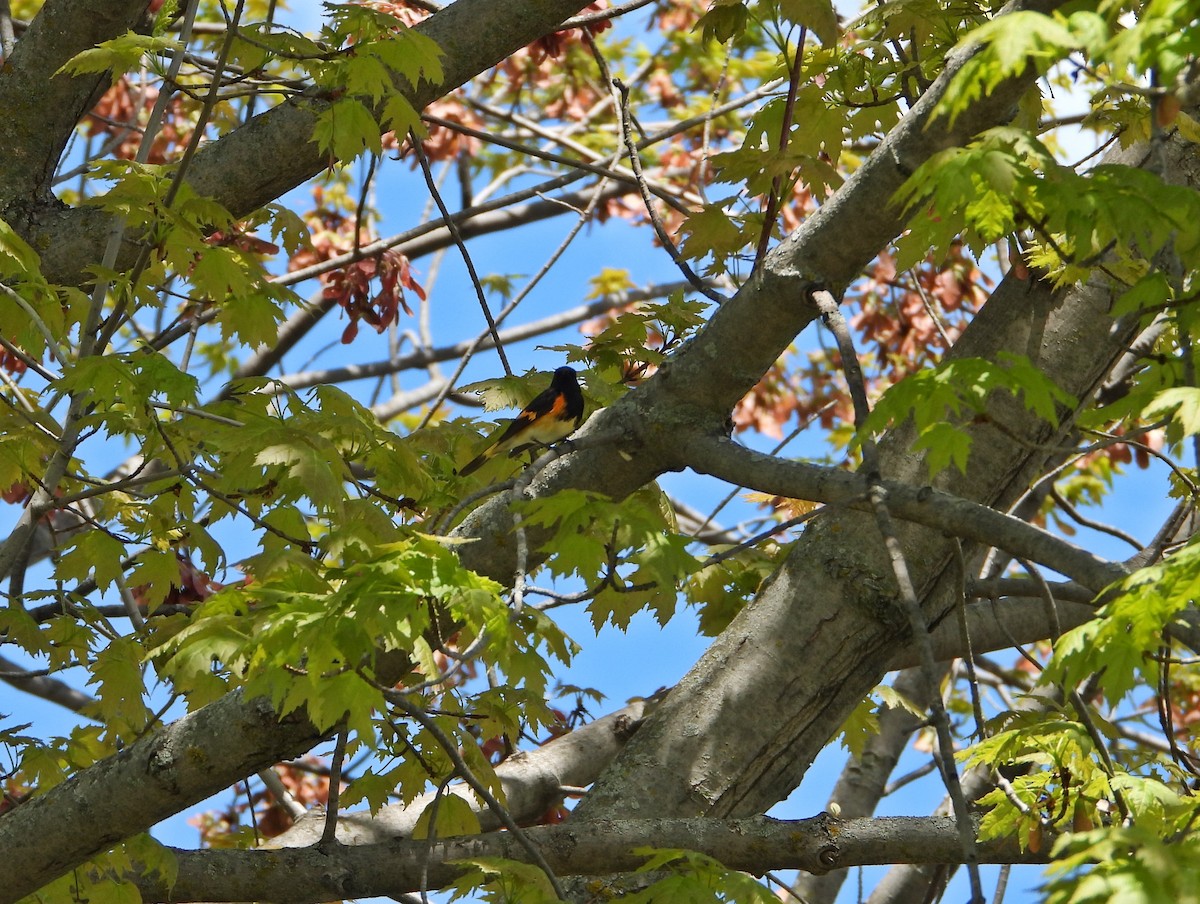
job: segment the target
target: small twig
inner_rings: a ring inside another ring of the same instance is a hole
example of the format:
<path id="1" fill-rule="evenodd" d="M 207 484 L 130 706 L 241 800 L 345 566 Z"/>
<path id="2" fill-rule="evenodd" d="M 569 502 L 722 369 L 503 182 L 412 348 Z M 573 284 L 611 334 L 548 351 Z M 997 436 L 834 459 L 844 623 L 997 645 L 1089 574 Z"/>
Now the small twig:
<path id="1" fill-rule="evenodd" d="M 1099 756 L 1102 769 L 1110 779 L 1116 775 L 1116 770 L 1105 739 L 1093 720 L 1089 709 L 1078 690 L 1072 688 L 1066 693 L 1079 719 L 1089 736 Z M 1132 825 L 1134 821 L 1133 814 L 1119 788 L 1111 786 L 1113 798 L 1125 825 Z"/>
<path id="2" fill-rule="evenodd" d="M 1050 639 L 1052 643 L 1057 642 L 1062 632 L 1057 607 L 1053 593 L 1041 572 L 1032 562 L 1018 557 L 1017 561 L 1030 576 L 1037 587 L 1044 604 L 1047 620 L 1051 627 Z"/>
<path id="3" fill-rule="evenodd" d="M 778 156 L 782 158 L 789 142 L 791 128 L 794 120 L 795 107 L 804 55 L 804 47 L 807 36 L 807 26 L 801 26 L 795 57 L 790 70 L 788 90 L 779 139 Z M 753 267 L 754 271 L 759 268 L 766 253 L 780 205 L 783 186 L 783 174 L 779 173 L 773 178 L 767 202 L 762 229 L 757 247 Z"/>
<path id="4" fill-rule="evenodd" d="M 1116 527 L 1087 518 L 1060 492 L 1056 486 L 1050 486 L 1050 496 L 1059 507 L 1074 521 L 1082 526 L 1104 533 L 1124 541 L 1139 551 L 1143 548 L 1142 544 L 1135 538 Z"/>
<path id="5" fill-rule="evenodd" d="M 130 589 L 121 571 L 114 577 L 125 612 L 135 629 L 140 633 L 144 633 L 146 626 L 146 622 Z"/>
<path id="6" fill-rule="evenodd" d="M 419 890 L 420 899 L 424 904 L 428 904 L 428 867 L 433 858 L 433 848 L 437 838 L 437 816 L 443 795 L 452 777 L 448 776 L 437 788 L 428 808 L 428 829 L 425 848 L 421 863 Z"/>
<path id="7" fill-rule="evenodd" d="M 420 140 L 413 130 L 409 130 L 409 145 L 418 161 L 428 189 L 442 216 L 443 222 L 449 232 L 463 259 L 482 311 L 486 320 L 505 374 L 511 376 L 512 370 L 497 331 L 497 326 L 490 310 L 482 284 L 457 224 L 444 202 L 438 189 Z"/>
<path id="8" fill-rule="evenodd" d="M 714 84 L 708 113 L 703 122 L 698 158 L 701 162 L 697 178 L 699 184 L 698 190 L 704 203 L 709 203 L 705 187 L 713 173 L 711 148 L 713 127 L 720 96 L 728 80 L 731 49 L 733 45 L 727 45 L 723 54 L 721 74 Z"/>
<path id="9" fill-rule="evenodd" d="M 1197 775 L 1197 769 L 1190 755 L 1185 754 L 1178 745 L 1171 701 L 1171 689 L 1169 673 L 1171 661 L 1169 644 L 1165 644 L 1159 648 L 1158 658 L 1160 665 L 1157 699 L 1157 709 L 1161 728 L 1169 746 L 1172 758 L 1184 768 Z"/>
<path id="10" fill-rule="evenodd" d="M 793 527 L 803 524 L 828 510 L 829 506 L 821 505 L 806 513 L 778 523 L 747 539 L 740 542 L 728 549 L 711 555 L 700 563 L 701 568 L 717 564 L 767 539 Z M 847 500 L 847 504 L 852 504 L 858 500 Z"/>
<path id="11" fill-rule="evenodd" d="M 954 545 L 956 562 L 958 566 L 958 580 L 956 610 L 960 633 L 964 647 L 963 661 L 971 694 L 972 705 L 976 724 L 976 735 L 980 740 L 986 737 L 986 720 L 983 713 L 978 681 L 975 668 L 975 658 L 966 615 L 968 568 L 961 542 L 955 538 Z"/>
<path id="12" fill-rule="evenodd" d="M 433 736 L 462 778 L 512 834 L 533 860 L 543 871 L 559 899 L 566 900 L 566 894 L 557 877 L 539 848 L 533 844 L 505 807 L 495 797 L 481 780 L 472 771 L 460 753 L 456 744 L 422 708 L 409 700 L 407 694 L 377 685 L 384 694 L 386 699 L 416 721 Z"/>
<path id="13" fill-rule="evenodd" d="M 0 346 L 10 355 L 18 359 L 30 370 L 36 373 L 48 382 L 57 382 L 61 377 L 47 370 L 37 361 L 4 337 L 0 335 Z"/>
<path id="14" fill-rule="evenodd" d="M 881 792 L 881 796 L 888 796 L 917 780 L 937 770 L 937 763 L 931 758 L 927 763 L 888 783 Z"/>
<path id="15" fill-rule="evenodd" d="M 6 60 L 11 56 L 15 42 L 15 36 L 9 0 L 0 0 L 0 57 Z"/>
<path id="16" fill-rule="evenodd" d="M 512 592 L 512 607 L 514 614 L 522 612 L 528 579 L 528 544 L 522 516 L 515 503 L 527 497 L 530 485 L 538 473 L 562 455 L 575 451 L 576 446 L 568 440 L 548 449 L 530 464 L 515 480 L 509 494 L 516 548 L 516 564 Z M 589 445 L 593 444 L 598 438 L 589 437 Z"/>
<path id="17" fill-rule="evenodd" d="M 1132 571 L 1158 561 L 1169 546 L 1178 541 L 1181 530 L 1185 523 L 1194 516 L 1195 505 L 1191 499 L 1178 503 L 1151 541 L 1138 553 L 1126 560 L 1123 564 Z"/>
<path id="18" fill-rule="evenodd" d="M 1036 815 L 1028 804 L 1023 801 L 1010 781 L 993 768 L 991 777 L 994 782 L 1003 792 L 1013 806 L 1023 815 L 1027 817 Z M 1038 821 L 1042 822 L 1041 816 L 1037 816 Z"/>
<path id="19" fill-rule="evenodd" d="M 1002 864 L 1000 866 L 992 899 L 992 904 L 1003 904 L 1003 901 L 1011 869 L 1010 864 Z"/>
<path id="20" fill-rule="evenodd" d="M 239 789 L 244 793 L 246 810 L 249 816 L 254 837 L 254 846 L 259 847 L 262 843 L 262 836 L 259 829 L 258 821 L 258 817 L 254 807 L 254 800 L 251 792 L 249 780 L 239 782 L 235 789 L 235 796 Z"/>
<path id="21" fill-rule="evenodd" d="M 887 493 L 882 484 L 877 450 L 873 441 L 866 437 L 863 430 L 869 411 L 864 379 L 847 325 L 832 294 L 823 288 L 811 291 L 811 297 L 837 342 L 854 407 L 855 424 L 862 437 L 863 464 L 870 487 L 868 493 L 897 585 L 900 599 L 919 653 L 922 672 L 931 686 L 936 688 L 939 674 L 926 621 L 887 504 Z M 952 804 L 970 882 L 972 902 L 984 902 L 976 845 L 969 811 L 954 760 L 954 748 L 948 715 L 940 698 L 934 695 L 931 707 L 932 722 L 937 736 L 941 773 Z"/>
<path id="22" fill-rule="evenodd" d="M 342 768 L 349 731 L 348 727 L 342 727 L 337 736 L 335 749 L 330 768 L 328 791 L 324 827 L 321 837 L 317 843 L 317 847 L 326 847 L 337 844 L 336 833 L 340 795 L 340 788 Z"/>
<path id="23" fill-rule="evenodd" d="M 527 583 L 528 557 L 528 543 L 521 513 L 516 506 L 512 506 L 513 529 L 516 547 L 516 561 L 511 598 L 511 607 L 514 614 L 519 614 L 523 610 L 525 592 Z M 524 497 L 529 484 L 518 479 L 511 492 L 510 500 L 513 504 Z"/>
<path id="24" fill-rule="evenodd" d="M 252 119 L 255 113 L 256 102 L 258 91 L 251 95 L 246 104 L 243 114 L 243 124 Z M 274 26 L 275 22 L 278 0 L 269 0 L 266 14 L 263 21 L 268 27 Z M 214 77 L 219 74 L 214 71 Z"/>
<path id="25" fill-rule="evenodd" d="M 645 208 L 660 242 L 686 279 L 707 298 L 719 304 L 724 301 L 723 296 L 711 289 L 692 269 L 682 257 L 667 231 L 652 202 L 633 133 L 629 105 L 629 89 L 620 79 L 611 77 L 606 63 L 596 44 L 585 33 L 585 39 L 589 46 L 606 83 L 610 84 L 618 91 L 620 120 L 623 139 Z"/>
<path id="26" fill-rule="evenodd" d="M 515 478 L 504 482 L 486 486 L 464 498 L 452 508 L 438 521 L 436 535 L 445 535 L 459 514 L 475 505 L 478 500 L 510 490 L 515 484 Z"/>
<path id="27" fill-rule="evenodd" d="M 559 31 L 613 19 L 652 3 L 655 0 L 630 0 L 630 2 L 594 12 L 582 14 L 567 20 L 560 26 Z"/>
<path id="28" fill-rule="evenodd" d="M 378 164 L 378 156 L 370 153 L 366 173 L 362 181 L 355 213 L 353 244 L 352 252 L 356 255 L 362 255 L 362 237 L 363 227 L 366 217 L 366 207 L 370 193 L 370 189 Z"/>
<path id="29" fill-rule="evenodd" d="M 288 814 L 293 820 L 297 820 L 307 812 L 305 807 L 297 800 L 284 783 L 274 768 L 266 768 L 257 773 L 258 778 L 262 781 L 275 800 Z"/>
<path id="30" fill-rule="evenodd" d="M 684 276 L 701 294 L 718 304 L 724 303 L 724 296 L 710 288 L 694 271 L 684 259 L 668 233 L 651 199 L 641 162 L 634 140 L 628 106 L 629 94 L 627 86 L 620 79 L 612 79 L 612 83 L 619 93 L 623 136 L 645 208 L 658 238 L 663 247 Z"/>
<path id="31" fill-rule="evenodd" d="M 42 336 L 46 344 L 46 349 L 55 362 L 61 366 L 65 363 L 58 346 L 58 342 L 43 319 L 26 299 L 6 284 L 0 282 L 0 291 L 22 310 Z"/>
<path id="32" fill-rule="evenodd" d="M 925 309 L 947 350 L 951 348 L 953 343 L 946 331 L 945 327 L 932 299 L 920 281 L 915 268 L 911 268 L 908 272 L 912 282 L 912 286 L 920 298 Z"/>

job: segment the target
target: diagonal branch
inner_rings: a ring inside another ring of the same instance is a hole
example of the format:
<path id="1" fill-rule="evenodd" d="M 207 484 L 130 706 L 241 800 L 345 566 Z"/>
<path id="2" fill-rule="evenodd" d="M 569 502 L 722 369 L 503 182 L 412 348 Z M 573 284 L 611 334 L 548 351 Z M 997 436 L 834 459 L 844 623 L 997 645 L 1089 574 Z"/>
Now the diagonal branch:
<path id="1" fill-rule="evenodd" d="M 252 212 L 322 171 L 333 162 L 311 139 L 320 116 L 332 101 L 307 96 L 288 100 L 250 120 L 241 127 L 209 145 L 196 155 L 187 181 L 192 190 L 223 205 L 237 217 Z M 399 80 L 410 103 L 418 111 L 533 41 L 557 28 L 563 21 L 588 5 L 588 0 L 456 0 L 413 28 L 433 40 L 442 48 L 443 81 L 438 86 L 424 81 L 416 87 Z M 99 260 L 111 217 L 94 208 L 63 209 L 46 204 L 14 225 L 34 247 L 44 248 L 43 272 L 52 283 L 75 284 L 87 279 L 81 268 L 85 262 Z M 136 242 L 126 241 L 116 267 L 126 266 L 136 253 Z"/>
<path id="2" fill-rule="evenodd" d="M 637 700 L 614 712 L 596 719 L 537 748 L 519 753 L 499 764 L 495 770 L 500 783 L 506 808 L 522 825 L 531 823 L 562 800 L 563 788 L 577 788 L 589 785 L 620 750 L 661 698 L 661 693 L 650 698 Z M 338 820 L 337 838 L 344 844 L 353 845 L 380 842 L 388 839 L 410 837 L 421 814 L 436 796 L 431 792 L 408 803 L 384 806 L 376 812 L 344 812 Z M 283 834 L 272 839 L 266 846 L 271 848 L 301 847 L 315 843 L 321 836 L 322 818 L 315 812 L 299 821 Z M 500 820 L 489 808 L 481 804 L 465 782 L 456 782 L 443 790 L 442 795 L 453 794 L 464 800 L 479 817 L 482 830 L 486 832 L 501 828 Z"/>

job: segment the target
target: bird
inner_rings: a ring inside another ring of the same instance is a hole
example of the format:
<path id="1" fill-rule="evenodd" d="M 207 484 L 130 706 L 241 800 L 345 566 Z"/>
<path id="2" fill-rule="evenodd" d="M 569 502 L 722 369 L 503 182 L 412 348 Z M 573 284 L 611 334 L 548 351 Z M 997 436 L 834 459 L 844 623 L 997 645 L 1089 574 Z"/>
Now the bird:
<path id="1" fill-rule="evenodd" d="M 493 457 L 502 453 L 515 455 L 529 448 L 548 446 L 566 437 L 578 428 L 583 419 L 584 401 L 575 370 L 564 366 L 555 370 L 549 387 L 533 399 L 509 424 L 496 440 L 459 471 L 460 476 L 469 475 Z"/>

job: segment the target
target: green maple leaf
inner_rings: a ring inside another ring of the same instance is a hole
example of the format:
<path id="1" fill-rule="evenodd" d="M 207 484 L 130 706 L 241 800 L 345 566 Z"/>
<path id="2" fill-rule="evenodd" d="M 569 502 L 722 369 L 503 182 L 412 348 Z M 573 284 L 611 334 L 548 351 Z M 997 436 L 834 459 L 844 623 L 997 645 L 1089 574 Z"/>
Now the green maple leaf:
<path id="1" fill-rule="evenodd" d="M 788 20 L 800 25 L 805 25 L 826 45 L 836 43 L 840 36 L 840 28 L 837 14 L 830 0 L 779 0 L 780 11 Z"/>
<path id="2" fill-rule="evenodd" d="M 422 812 L 414 826 L 411 837 L 418 840 L 480 834 L 481 826 L 478 816 L 468 801 L 451 793 L 440 796 L 430 803 Z"/>
<path id="3" fill-rule="evenodd" d="M 312 140 L 316 142 L 321 151 L 342 162 L 352 161 L 366 150 L 378 155 L 382 150 L 380 126 L 371 112 L 361 101 L 351 97 L 343 97 L 321 112 L 314 129 Z"/>
<path id="4" fill-rule="evenodd" d="M 145 683 L 141 668 L 143 649 L 139 643 L 127 637 L 117 637 L 95 655 L 88 684 L 99 686 L 97 710 L 94 714 L 104 722 L 109 731 L 122 738 L 134 736 L 144 729 L 152 715 L 144 701 Z"/>
<path id="5" fill-rule="evenodd" d="M 283 319 L 283 311 L 275 291 L 259 284 L 255 289 L 224 300 L 219 320 L 223 338 L 228 339 L 236 338 L 246 346 L 255 347 L 275 341 L 278 336 L 278 326 Z"/>
<path id="6" fill-rule="evenodd" d="M 259 450 L 254 459 L 255 464 L 268 466 L 281 464 L 313 501 L 326 506 L 340 508 L 344 498 L 342 487 L 344 472 L 340 457 L 332 443 L 322 437 L 297 431 L 283 430 L 279 440 Z"/>
<path id="7" fill-rule="evenodd" d="M 736 253 L 747 246 L 748 238 L 742 229 L 725 210 L 723 204 L 707 204 L 698 212 L 690 214 L 681 227 L 686 236 L 681 245 L 680 249 L 684 256 L 690 259 L 700 259 L 710 254 L 720 258 Z"/>
<path id="8" fill-rule="evenodd" d="M 76 535 L 71 540 L 71 549 L 59 558 L 55 570 L 56 579 L 64 581 L 82 581 L 94 574 L 97 585 L 101 590 L 107 589 L 123 573 L 122 564 L 125 554 L 125 545 L 105 531 L 91 530 Z"/>
<path id="9" fill-rule="evenodd" d="M 161 54 L 182 50 L 181 42 L 162 36 L 137 34 L 131 31 L 117 38 L 111 39 L 78 54 L 66 62 L 55 72 L 55 76 L 66 73 L 78 75 L 112 71 L 112 84 L 116 84 L 122 74 L 135 68 L 146 54 Z"/>

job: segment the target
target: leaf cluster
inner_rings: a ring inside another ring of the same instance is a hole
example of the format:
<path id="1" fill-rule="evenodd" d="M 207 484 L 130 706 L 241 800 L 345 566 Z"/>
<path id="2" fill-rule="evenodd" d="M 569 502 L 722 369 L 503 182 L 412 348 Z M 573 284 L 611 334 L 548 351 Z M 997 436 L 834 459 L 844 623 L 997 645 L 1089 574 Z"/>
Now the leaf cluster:
<path id="1" fill-rule="evenodd" d="M 624 631 L 635 613 L 649 607 L 659 624 L 665 624 L 674 614 L 678 600 L 677 589 L 681 581 L 699 566 L 687 549 L 691 540 L 678 534 L 669 501 L 657 487 L 651 484 L 619 503 L 595 493 L 564 489 L 551 496 L 523 503 L 523 517 L 530 525 L 553 528 L 554 534 L 544 549 L 550 555 L 545 567 L 554 575 L 579 577 L 592 594 L 587 610 L 597 631 L 607 622 Z"/>
<path id="2" fill-rule="evenodd" d="M 997 392 L 1020 397 L 1026 408 L 1047 422 L 1058 424 L 1059 406 L 1070 406 L 1074 400 L 1023 356 L 1003 354 L 996 363 L 978 358 L 962 358 L 944 362 L 933 368 L 916 373 L 888 388 L 875 405 L 863 426 L 863 435 L 880 434 L 887 426 L 902 424 L 911 417 L 918 437 L 912 448 L 929 451 L 929 468 L 931 477 L 952 464 L 965 473 L 972 439 L 960 426 L 965 420 L 988 416 L 988 399 Z"/>
<path id="3" fill-rule="evenodd" d="M 1106 0 L 1088 8 L 1069 8 L 1049 14 L 1025 10 L 990 19 L 964 37 L 960 46 L 983 45 L 961 69 L 938 108 L 952 120 L 969 107 L 971 103 L 994 90 L 1003 80 L 1019 74 L 1032 65 L 1041 73 L 1076 52 L 1082 53 L 1092 70 L 1111 86 L 1134 83 L 1153 71 L 1159 84 L 1172 85 L 1182 76 L 1200 48 L 1200 35 L 1193 9 L 1186 0 L 1155 0 L 1143 6 L 1132 24 L 1122 18 L 1127 6 L 1117 0 Z"/>

